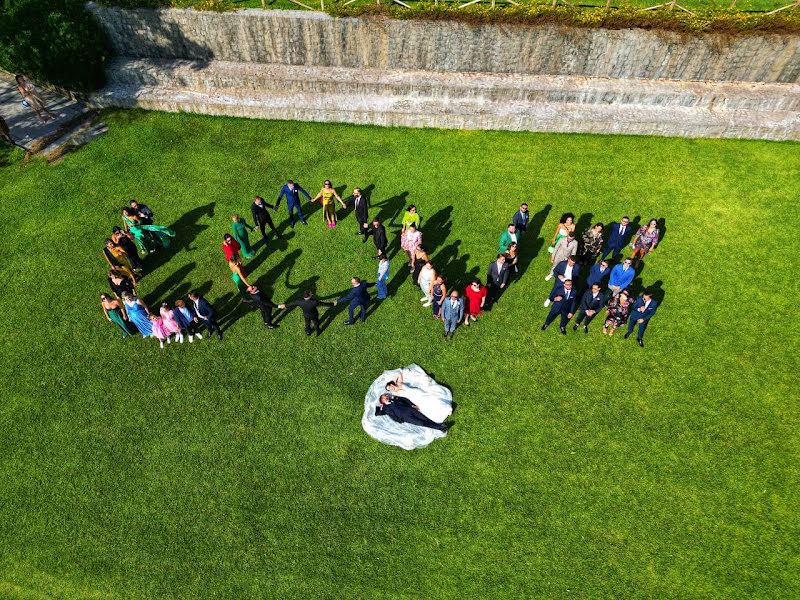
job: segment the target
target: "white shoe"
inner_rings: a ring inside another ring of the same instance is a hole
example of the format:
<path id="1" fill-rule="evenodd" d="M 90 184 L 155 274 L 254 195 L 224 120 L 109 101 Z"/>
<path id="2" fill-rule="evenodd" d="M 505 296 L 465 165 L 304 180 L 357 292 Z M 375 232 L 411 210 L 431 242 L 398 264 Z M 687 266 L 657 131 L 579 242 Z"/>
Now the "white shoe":
<path id="1" fill-rule="evenodd" d="M 170 335 L 167 339 L 167 344 L 170 344 L 172 340 L 171 336 Z"/>
<path id="2" fill-rule="evenodd" d="M 189 343 L 193 343 L 193 335 L 189 335 L 188 337 Z"/>
<path id="3" fill-rule="evenodd" d="M 183 335 L 179 335 L 178 338 L 178 342 L 182 344 L 183 342 L 184 344 L 184 337 Z"/>
<path id="4" fill-rule="evenodd" d="M 544 307 L 548 307 L 550 304 L 550 300 L 549 298 L 544 301 Z"/>
<path id="5" fill-rule="evenodd" d="M 553 277 L 553 273 L 549 274 L 545 277 L 545 281 L 548 281 L 552 279 Z"/>
<path id="6" fill-rule="evenodd" d="M 164 349 L 164 345 L 163 341 L 160 341 L 160 348 L 163 349 Z"/>
<path id="7" fill-rule="evenodd" d="M 430 301 L 427 302 L 422 305 L 424 307 L 428 307 L 432 305 L 432 302 Z"/>
<path id="8" fill-rule="evenodd" d="M 201 340 L 203 339 L 201 334 L 198 333 L 194 335 L 199 339 L 197 340 Z"/>
<path id="9" fill-rule="evenodd" d="M 428 297 L 426 296 L 422 298 L 421 297 L 420 302 L 424 302 L 428 300 Z"/>

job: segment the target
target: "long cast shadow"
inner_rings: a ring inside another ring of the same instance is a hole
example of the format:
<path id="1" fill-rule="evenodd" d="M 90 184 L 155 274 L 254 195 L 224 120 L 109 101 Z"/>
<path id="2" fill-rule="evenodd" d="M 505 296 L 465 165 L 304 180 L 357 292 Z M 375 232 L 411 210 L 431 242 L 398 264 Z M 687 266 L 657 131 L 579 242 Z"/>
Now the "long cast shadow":
<path id="1" fill-rule="evenodd" d="M 190 210 L 169 226 L 176 234 L 169 248 L 163 248 L 145 259 L 145 265 L 147 273 L 151 273 L 168 262 L 172 256 L 184 249 L 188 250 L 192 249 L 191 245 L 199 234 L 210 226 L 198 222 L 203 216 L 214 217 L 215 202 L 210 203 Z"/>
<path id="2" fill-rule="evenodd" d="M 171 292 L 170 297 L 181 297 L 174 295 L 178 292 L 174 288 L 179 287 L 179 284 L 185 283 L 186 279 L 196 266 L 196 262 L 190 262 L 174 272 L 157 286 L 146 294 L 144 300 L 149 306 L 155 303 L 159 303 L 163 301 L 169 301 L 169 299 L 163 299 L 164 296 Z"/>
<path id="3" fill-rule="evenodd" d="M 518 270 L 516 277 L 518 279 L 522 278 L 531 263 L 538 255 L 544 245 L 545 239 L 540 237 L 543 225 L 552 209 L 552 205 L 548 204 L 530 217 L 526 233 L 523 235 L 519 245 L 519 257 L 517 262 Z"/>

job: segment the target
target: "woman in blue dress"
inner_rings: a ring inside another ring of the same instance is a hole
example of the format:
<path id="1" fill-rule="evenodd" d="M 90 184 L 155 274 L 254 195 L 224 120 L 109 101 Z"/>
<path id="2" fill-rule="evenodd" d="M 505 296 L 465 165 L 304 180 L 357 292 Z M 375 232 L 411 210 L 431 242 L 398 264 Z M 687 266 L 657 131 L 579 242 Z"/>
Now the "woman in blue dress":
<path id="1" fill-rule="evenodd" d="M 146 304 L 139 298 L 126 292 L 123 296 L 123 301 L 128 314 L 128 318 L 137 328 L 144 338 L 152 336 L 152 324 L 150 320 L 150 311 Z"/>

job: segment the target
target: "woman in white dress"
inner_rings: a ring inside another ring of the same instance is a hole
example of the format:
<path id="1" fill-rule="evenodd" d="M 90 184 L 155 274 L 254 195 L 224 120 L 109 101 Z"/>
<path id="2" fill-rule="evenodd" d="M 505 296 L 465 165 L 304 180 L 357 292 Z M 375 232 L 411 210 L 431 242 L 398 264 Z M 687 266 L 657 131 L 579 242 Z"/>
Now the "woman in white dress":
<path id="1" fill-rule="evenodd" d="M 436 273 L 432 265 L 428 260 L 421 271 L 418 279 L 418 283 L 425 295 L 420 300 L 425 307 L 431 306 L 433 299 L 432 285 L 436 277 Z"/>
<path id="2" fill-rule="evenodd" d="M 432 420 L 441 423 L 452 413 L 452 407 L 448 404 L 441 402 L 439 398 L 435 398 L 429 390 L 406 383 L 403 377 L 405 369 L 400 369 L 399 373 L 395 379 L 386 384 L 386 390 L 397 396 L 404 397 L 410 401 L 426 416 Z"/>

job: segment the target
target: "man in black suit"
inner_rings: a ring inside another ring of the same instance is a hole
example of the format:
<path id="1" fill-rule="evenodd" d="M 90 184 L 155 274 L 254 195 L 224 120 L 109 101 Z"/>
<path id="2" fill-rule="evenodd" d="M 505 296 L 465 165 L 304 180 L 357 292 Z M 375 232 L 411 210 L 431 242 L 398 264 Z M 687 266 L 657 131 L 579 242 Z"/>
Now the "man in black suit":
<path id="1" fill-rule="evenodd" d="M 367 230 L 372 236 L 377 252 L 376 258 L 380 259 L 382 256 L 386 256 L 386 251 L 388 244 L 385 228 L 376 217 L 372 222 L 372 226 Z"/>
<path id="2" fill-rule="evenodd" d="M 553 304 L 547 317 L 541 328 L 543 332 L 560 314 L 560 330 L 562 335 L 566 335 L 566 325 L 573 315 L 577 298 L 576 292 L 572 289 L 572 281 L 567 278 L 561 285 L 557 285 L 550 294 L 549 298 Z"/>
<path id="3" fill-rule="evenodd" d="M 374 286 L 374 283 L 369 283 L 362 281 L 358 276 L 351 279 L 352 288 L 349 293 L 336 301 L 337 304 L 345 302 L 350 302 L 348 309 L 349 319 L 345 321 L 345 325 L 353 325 L 355 322 L 355 310 L 360 307 L 360 318 L 363 323 L 366 319 L 366 315 L 367 309 L 370 299 L 368 288 Z"/>
<path id="4" fill-rule="evenodd" d="M 267 207 L 274 210 L 276 206 L 266 203 L 262 197 L 256 196 L 252 205 L 251 206 L 251 212 L 253 220 L 258 227 L 266 244 L 268 238 L 265 229 L 268 225 L 279 239 L 283 239 L 283 237 L 277 230 L 267 210 Z"/>
<path id="5" fill-rule="evenodd" d="M 486 305 L 490 306 L 498 300 L 500 295 L 507 285 L 509 274 L 509 268 L 506 262 L 505 254 L 498 254 L 496 260 L 489 264 L 487 275 L 487 292 Z"/>
<path id="6" fill-rule="evenodd" d="M 516 233 L 522 236 L 526 231 L 529 221 L 528 205 L 524 202 L 513 216 L 512 223 L 515 227 Z"/>
<path id="7" fill-rule="evenodd" d="M 441 431 L 448 431 L 448 426 L 442 423 L 438 423 L 430 419 L 419 411 L 418 407 L 406 398 L 388 393 L 385 393 L 380 396 L 379 403 L 375 410 L 375 416 L 386 416 L 399 423 L 407 423 L 419 426 L 435 429 Z"/>
<path id="8" fill-rule="evenodd" d="M 327 302 L 321 301 L 316 298 L 310 289 L 304 293 L 303 299 L 285 304 L 281 304 L 277 307 L 283 309 L 297 306 L 302 310 L 305 323 L 305 330 L 307 337 L 312 334 L 313 329 L 318 337 L 321 333 L 319 322 L 319 317 L 318 306 L 335 306 L 335 302 Z"/>
<path id="9" fill-rule="evenodd" d="M 151 209 L 145 204 L 139 203 L 137 200 L 133 199 L 130 202 L 130 206 L 136 213 L 140 220 L 141 224 L 148 225 L 152 225 L 154 221 L 154 215 Z"/>
<path id="10" fill-rule="evenodd" d="M 263 323 L 269 329 L 274 329 L 280 326 L 272 323 L 272 310 L 279 307 L 277 304 L 273 303 L 271 299 L 266 296 L 257 286 L 253 285 L 247 288 L 248 293 L 252 302 L 256 304 L 261 312 Z"/>
<path id="11" fill-rule="evenodd" d="M 584 333 L 588 334 L 588 326 L 602 308 L 604 304 L 604 295 L 601 291 L 601 285 L 596 282 L 592 284 L 591 289 L 586 290 L 583 295 L 576 315 L 576 320 L 572 330 L 576 332 L 579 326 L 583 321 L 583 327 Z"/>
<path id="12" fill-rule="evenodd" d="M 206 326 L 210 338 L 211 334 L 216 333 L 218 339 L 222 341 L 222 335 L 220 327 L 216 319 L 216 315 L 214 310 L 210 303 L 202 296 L 195 292 L 191 292 L 187 295 L 191 301 L 193 310 L 195 315 L 195 321 Z"/>
<path id="13" fill-rule="evenodd" d="M 367 200 L 362 194 L 362 190 L 359 188 L 354 188 L 352 197 L 353 201 L 354 214 L 359 226 L 358 234 L 363 236 L 362 242 L 366 242 L 370 234 L 369 226 L 368 207 Z"/>

